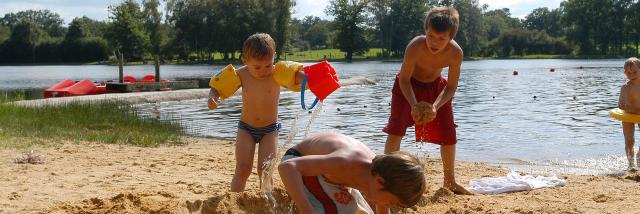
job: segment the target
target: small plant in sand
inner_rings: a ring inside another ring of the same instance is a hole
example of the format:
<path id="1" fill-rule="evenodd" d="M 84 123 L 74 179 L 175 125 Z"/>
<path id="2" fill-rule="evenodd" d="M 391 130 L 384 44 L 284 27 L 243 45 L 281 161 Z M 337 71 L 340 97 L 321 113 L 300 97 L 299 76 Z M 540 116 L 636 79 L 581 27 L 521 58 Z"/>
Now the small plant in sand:
<path id="1" fill-rule="evenodd" d="M 44 164 L 46 157 L 43 155 L 37 154 L 32 150 L 27 153 L 23 155 L 19 155 L 14 159 L 14 163 L 19 164 Z"/>

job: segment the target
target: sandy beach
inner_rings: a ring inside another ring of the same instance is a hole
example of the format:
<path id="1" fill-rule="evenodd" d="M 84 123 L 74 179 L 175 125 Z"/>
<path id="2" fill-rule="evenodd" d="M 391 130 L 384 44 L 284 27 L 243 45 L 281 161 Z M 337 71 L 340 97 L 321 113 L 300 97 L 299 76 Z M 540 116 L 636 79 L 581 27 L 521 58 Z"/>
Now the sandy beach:
<path id="1" fill-rule="evenodd" d="M 46 157 L 45 164 L 17 164 L 12 161 L 25 151 L 10 149 L 0 150 L 1 163 L 0 168 L 0 213 L 286 213 L 290 212 L 291 203 L 276 172 L 274 176 L 274 196 L 279 205 L 271 209 L 270 202 L 260 193 L 258 178 L 255 169 L 247 184 L 247 191 L 243 193 L 229 193 L 229 186 L 234 170 L 233 142 L 226 140 L 195 138 L 185 138 L 185 145 L 144 148 L 122 145 L 108 145 L 88 142 L 80 143 L 63 143 L 56 146 L 35 148 L 36 152 Z M 587 213 L 640 213 L 640 190 L 639 186 L 640 174 L 600 176 L 559 175 L 569 183 L 565 187 L 540 189 L 532 191 L 495 195 L 457 196 L 442 188 L 442 167 L 438 159 L 425 159 L 429 188 L 418 205 L 412 208 L 394 210 L 394 213 Z M 506 175 L 507 170 L 484 164 L 458 161 L 456 166 L 457 180 L 466 186 L 470 179 L 486 176 L 494 177 Z"/>

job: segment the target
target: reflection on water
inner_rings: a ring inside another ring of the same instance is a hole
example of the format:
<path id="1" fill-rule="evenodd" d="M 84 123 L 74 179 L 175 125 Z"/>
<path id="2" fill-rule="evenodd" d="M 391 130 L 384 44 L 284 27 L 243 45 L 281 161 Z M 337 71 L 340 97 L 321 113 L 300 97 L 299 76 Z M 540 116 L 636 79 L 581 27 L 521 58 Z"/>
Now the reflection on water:
<path id="1" fill-rule="evenodd" d="M 625 80 L 622 70 L 623 60 L 487 60 L 466 62 L 462 66 L 461 80 L 454 101 L 454 110 L 458 136 L 457 157 L 464 160 L 483 161 L 506 165 L 512 164 L 515 159 L 541 164 L 552 162 L 566 165 L 615 166 L 619 157 L 624 155 L 624 142 L 619 122 L 609 118 L 606 111 L 616 106 L 620 87 Z M 366 77 L 377 82 L 373 85 L 352 85 L 341 88 L 326 99 L 322 111 L 311 127 L 310 132 L 331 131 L 341 132 L 361 140 L 379 153 L 383 151 L 386 134 L 381 131 L 388 121 L 391 85 L 400 63 L 361 62 L 357 63 L 333 63 L 341 78 Z M 187 133 L 192 135 L 234 138 L 241 107 L 241 97 L 237 96 L 226 100 L 217 110 L 209 111 L 204 100 L 192 100 L 138 105 L 139 110 L 147 115 L 167 120 L 179 120 Z M 288 127 L 300 108 L 299 93 L 284 92 L 281 96 L 279 120 L 284 126 L 280 134 L 282 143 L 292 127 Z M 49 77 L 34 73 L 9 80 L 0 80 L 0 89 L 32 84 L 31 88 L 44 88 L 41 82 L 54 83 L 59 79 L 52 78 L 45 70 L 61 73 L 62 68 L 42 69 Z M 162 66 L 165 78 L 210 76 L 220 66 Z M 80 66 L 66 69 L 77 71 L 81 68 L 82 72 L 64 72 L 65 78 L 85 78 L 85 75 L 104 79 L 117 78 L 112 66 Z M 439 157 L 438 147 L 430 144 L 422 146 L 415 143 L 415 136 L 411 127 L 402 143 L 402 149 L 414 151 L 431 156 Z M 151 66 L 140 66 L 128 69 L 142 77 L 144 70 L 153 71 Z M 308 121 L 309 114 L 300 115 L 299 121 Z M 5 73 L 14 68 L 0 67 L 0 73 Z M 26 80 L 25 76 L 37 76 L 38 81 Z M 519 76 L 512 75 L 512 70 L 518 70 Z M 549 68 L 555 68 L 555 72 L 550 72 Z M 299 134 L 295 141 L 301 140 Z"/>

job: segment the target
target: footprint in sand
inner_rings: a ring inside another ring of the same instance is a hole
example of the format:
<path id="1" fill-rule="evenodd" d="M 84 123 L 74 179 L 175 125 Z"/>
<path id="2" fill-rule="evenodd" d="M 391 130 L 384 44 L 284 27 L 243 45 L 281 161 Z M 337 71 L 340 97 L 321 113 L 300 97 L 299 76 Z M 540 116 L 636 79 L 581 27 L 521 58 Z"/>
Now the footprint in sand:
<path id="1" fill-rule="evenodd" d="M 630 174 L 625 177 L 625 179 L 634 180 L 632 181 L 640 182 L 640 174 L 636 173 L 632 173 L 634 174 Z"/>
<path id="2" fill-rule="evenodd" d="M 201 184 L 197 183 L 191 183 L 193 184 L 188 184 L 188 187 L 189 191 L 190 191 L 196 194 L 202 194 L 204 192 L 204 188 Z"/>
<path id="3" fill-rule="evenodd" d="M 608 196 L 603 194 L 599 194 L 601 195 L 597 195 L 596 197 L 592 198 L 596 203 L 603 203 L 608 201 L 612 198 Z"/>
<path id="4" fill-rule="evenodd" d="M 21 198 L 22 198 L 22 194 L 21 194 L 17 192 L 13 192 L 9 194 L 8 199 L 11 200 L 17 200 Z"/>

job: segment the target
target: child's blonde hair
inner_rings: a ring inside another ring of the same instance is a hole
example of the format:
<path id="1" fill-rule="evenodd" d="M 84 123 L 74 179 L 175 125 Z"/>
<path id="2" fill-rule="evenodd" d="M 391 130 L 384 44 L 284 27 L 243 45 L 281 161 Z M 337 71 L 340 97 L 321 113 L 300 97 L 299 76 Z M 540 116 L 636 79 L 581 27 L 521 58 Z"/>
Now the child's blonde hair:
<path id="1" fill-rule="evenodd" d="M 626 60 L 624 65 L 624 69 L 630 68 L 634 70 L 635 71 L 640 71 L 640 59 L 639 59 L 635 57 L 631 57 Z"/>
<path id="2" fill-rule="evenodd" d="M 398 207 L 411 207 L 417 204 L 426 189 L 426 179 L 423 165 L 419 159 L 414 155 L 410 153 L 400 151 L 396 151 L 389 154 L 376 156 L 373 160 L 372 174 L 380 176 L 384 180 L 383 189 L 381 190 L 389 192 L 398 197 L 399 201 Z"/>
<path id="3" fill-rule="evenodd" d="M 275 42 L 269 34 L 263 33 L 257 33 L 248 37 L 245 41 L 243 45 L 243 56 L 244 56 L 256 59 L 263 59 L 268 56 L 275 54 L 276 45 Z"/>

